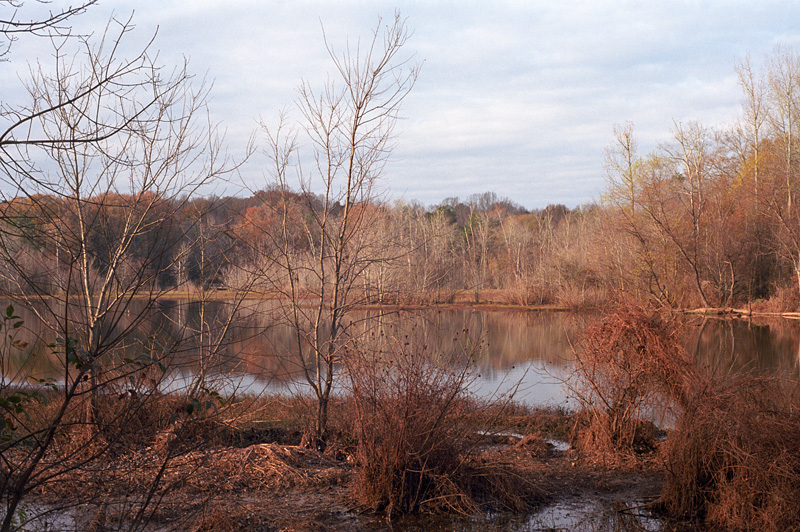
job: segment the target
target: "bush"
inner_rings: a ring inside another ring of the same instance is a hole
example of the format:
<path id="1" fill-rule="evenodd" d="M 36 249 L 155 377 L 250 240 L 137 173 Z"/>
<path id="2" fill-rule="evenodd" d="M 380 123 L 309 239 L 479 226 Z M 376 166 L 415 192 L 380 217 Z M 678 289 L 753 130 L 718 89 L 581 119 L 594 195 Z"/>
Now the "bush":
<path id="1" fill-rule="evenodd" d="M 658 505 L 673 516 L 702 520 L 721 529 L 771 531 L 800 529 L 800 403 L 791 392 L 797 383 L 785 383 L 777 379 L 742 374 L 711 377 L 702 373 L 679 346 L 675 326 L 656 313 L 623 304 L 620 310 L 587 332 L 583 352 L 579 354 L 574 387 L 585 407 L 579 418 L 578 446 L 583 452 L 630 456 L 640 451 L 653 449 L 655 432 L 642 414 L 657 401 L 665 401 L 674 408 L 675 424 L 661 448 L 667 476 Z"/>
<path id="2" fill-rule="evenodd" d="M 408 343 L 392 339 L 389 351 L 370 354 L 348 352 L 353 397 L 356 405 L 355 431 L 357 442 L 356 463 L 357 467 L 356 496 L 361 503 L 390 515 L 414 512 L 435 499 L 438 506 L 449 506 L 465 511 L 471 511 L 471 502 L 451 480 L 453 474 L 462 467 L 462 454 L 475 444 L 475 439 L 459 422 L 459 398 L 466 390 L 468 373 L 425 360 L 425 347 L 417 351 Z"/>
<path id="3" fill-rule="evenodd" d="M 361 350 L 353 349 L 347 355 L 355 412 L 352 425 L 357 442 L 354 496 L 359 503 L 390 516 L 426 511 L 443 511 L 472 515 L 483 502 L 504 509 L 518 510 L 529 509 L 541 495 L 532 482 L 515 473 L 511 465 L 482 460 L 477 451 L 483 434 L 474 427 L 474 402 L 467 400 L 470 379 L 468 337 L 463 343 L 463 358 L 456 360 L 433 360 L 423 341 L 405 339 L 387 338 L 382 349 Z M 461 346 L 461 337 L 453 340 Z"/>
<path id="4" fill-rule="evenodd" d="M 685 403 L 684 391 L 699 378 L 697 372 L 676 339 L 674 324 L 643 308 L 630 305 L 622 305 L 619 310 L 607 317 L 602 323 L 587 330 L 582 351 L 576 354 L 576 368 L 569 385 L 583 406 L 576 425 L 575 446 L 586 455 L 600 455 L 629 456 L 655 449 L 657 432 L 648 418 L 656 405 L 675 404 L 679 406 Z"/>
<path id="5" fill-rule="evenodd" d="M 787 395 L 776 380 L 747 376 L 737 376 L 713 380 L 708 387 L 698 390 L 681 416 L 665 447 L 664 454 L 668 477 L 660 501 L 670 514 L 685 517 L 698 516 L 713 524 L 732 530 L 784 531 L 800 529 L 800 439 L 800 416 L 796 402 Z"/>

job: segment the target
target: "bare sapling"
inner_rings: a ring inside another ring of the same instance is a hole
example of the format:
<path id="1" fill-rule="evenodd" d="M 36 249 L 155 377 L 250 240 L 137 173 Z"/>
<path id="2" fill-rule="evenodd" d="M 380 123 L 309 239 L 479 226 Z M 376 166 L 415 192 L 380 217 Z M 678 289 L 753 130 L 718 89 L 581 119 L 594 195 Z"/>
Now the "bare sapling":
<path id="1" fill-rule="evenodd" d="M 301 116 L 297 131 L 287 126 L 285 116 L 275 130 L 265 126 L 273 185 L 278 200 L 268 204 L 278 222 L 278 231 L 264 230 L 265 248 L 263 274 L 271 291 L 279 296 L 284 321 L 294 330 L 293 356 L 302 364 L 304 379 L 316 401 L 313 439 L 319 448 L 324 448 L 327 437 L 330 400 L 344 347 L 351 339 L 347 317 L 355 306 L 366 301 L 367 295 L 363 289 L 364 274 L 368 267 L 385 259 L 382 245 L 369 236 L 377 213 L 373 204 L 378 198 L 376 187 L 393 146 L 393 131 L 403 102 L 416 81 L 419 67 L 400 55 L 410 36 L 404 20 L 397 13 L 387 25 L 381 20 L 369 40 L 348 45 L 342 54 L 335 50 L 325 36 L 325 43 L 336 73 L 336 80 L 328 82 L 320 92 L 306 82 L 299 87 L 298 110 Z M 312 170 L 307 174 L 299 164 L 310 160 Z M 303 217 L 297 218 L 297 208 L 302 209 Z"/>

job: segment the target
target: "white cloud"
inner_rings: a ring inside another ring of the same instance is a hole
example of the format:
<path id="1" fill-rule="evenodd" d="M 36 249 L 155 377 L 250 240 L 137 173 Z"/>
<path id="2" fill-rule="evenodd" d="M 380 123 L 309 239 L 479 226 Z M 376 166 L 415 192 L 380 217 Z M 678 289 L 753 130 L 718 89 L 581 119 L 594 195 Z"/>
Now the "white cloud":
<path id="1" fill-rule="evenodd" d="M 779 41 L 790 46 L 800 46 L 800 4 L 775 0 L 760 2 L 661 2 L 576 0 L 561 2 L 496 1 L 492 2 L 400 1 L 399 7 L 415 34 L 406 47 L 425 63 L 418 84 L 408 99 L 398 129 L 396 157 L 387 168 L 389 193 L 430 204 L 449 196 L 493 190 L 531 208 L 559 202 L 575 205 L 597 198 L 604 185 L 603 149 L 610 140 L 613 124 L 633 120 L 643 152 L 669 138 L 673 120 L 700 120 L 710 127 L 735 120 L 740 100 L 732 63 L 749 50 L 756 62 Z M 161 61 L 174 64 L 189 56 L 192 70 L 213 80 L 212 119 L 224 122 L 232 150 L 241 152 L 259 117 L 269 121 L 296 97 L 295 89 L 302 78 L 318 84 L 331 68 L 321 36 L 320 21 L 324 23 L 330 43 L 338 49 L 370 34 L 379 14 L 391 18 L 396 5 L 387 1 L 263 1 L 169 0 L 141 3 L 130 0 L 105 0 L 80 18 L 80 28 L 100 30 L 112 12 L 124 17 L 135 8 L 136 42 L 143 43 L 157 30 Z M 244 179 L 256 184 L 262 179 L 261 161 L 254 157 L 243 170 Z M 7 73 L 16 66 L 4 65 L 3 92 L 16 81 Z"/>

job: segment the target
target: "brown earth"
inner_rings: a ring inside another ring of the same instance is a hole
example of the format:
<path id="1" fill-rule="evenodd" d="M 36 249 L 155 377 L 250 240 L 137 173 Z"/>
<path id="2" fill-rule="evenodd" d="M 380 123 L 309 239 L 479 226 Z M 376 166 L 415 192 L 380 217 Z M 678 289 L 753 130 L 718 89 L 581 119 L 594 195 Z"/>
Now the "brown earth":
<path id="1" fill-rule="evenodd" d="M 340 451 L 328 455 L 296 445 L 277 443 L 256 443 L 239 448 L 229 447 L 190 451 L 175 457 L 164 471 L 160 486 L 151 503 L 155 510 L 146 514 L 147 530 L 320 532 L 325 531 L 452 530 L 457 522 L 463 530 L 503 529 L 501 523 L 513 516 L 416 516 L 389 523 L 383 518 L 355 505 L 349 495 L 349 484 L 354 471 L 351 458 Z M 560 503 L 599 502 L 607 506 L 628 505 L 631 500 L 646 501 L 658 495 L 663 479 L 655 464 L 640 460 L 610 468 L 601 463 L 584 460 L 573 451 L 559 451 L 537 436 L 487 445 L 480 455 L 481 459 L 513 464 L 520 475 L 535 479 L 546 496 L 541 508 Z M 136 504 L 144 498 L 163 461 L 158 449 L 147 449 L 91 469 L 78 468 L 68 479 L 28 498 L 27 503 L 33 507 L 59 509 L 54 515 L 75 517 L 78 525 L 95 532 L 114 529 L 135 514 Z M 73 508 L 68 507 L 72 500 L 92 501 Z"/>

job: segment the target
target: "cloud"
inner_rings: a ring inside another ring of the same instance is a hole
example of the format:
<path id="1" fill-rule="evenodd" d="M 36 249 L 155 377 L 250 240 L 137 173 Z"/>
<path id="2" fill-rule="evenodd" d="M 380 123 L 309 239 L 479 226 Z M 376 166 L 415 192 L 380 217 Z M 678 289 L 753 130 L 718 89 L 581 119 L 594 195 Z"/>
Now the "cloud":
<path id="1" fill-rule="evenodd" d="M 779 42 L 800 46 L 800 3 L 771 0 L 760 2 L 676 2 L 604 1 L 526 2 L 509 0 L 494 2 L 398 2 L 414 34 L 406 49 L 424 63 L 420 79 L 406 102 L 397 131 L 397 149 L 387 171 L 388 195 L 435 204 L 445 197 L 492 190 L 531 208 L 553 203 L 576 205 L 597 198 L 604 187 L 603 149 L 611 140 L 613 124 L 633 120 L 643 153 L 669 138 L 673 120 L 698 120 L 712 127 L 735 121 L 741 100 L 732 65 L 749 50 L 757 62 Z M 215 1 L 163 0 L 157 3 L 139 3 L 132 0 L 106 0 L 80 18 L 81 28 L 99 31 L 112 13 L 125 17 L 135 8 L 136 42 L 142 44 L 157 30 L 161 62 L 172 65 L 189 56 L 191 70 L 214 81 L 211 104 L 212 120 L 223 123 L 232 152 L 241 154 L 260 117 L 270 122 L 297 97 L 295 90 L 302 78 L 317 86 L 332 72 L 320 29 L 323 23 L 330 44 L 338 50 L 369 37 L 380 15 L 391 18 L 396 5 L 387 1 Z M 254 157 L 242 170 L 243 180 L 252 184 L 263 182 L 262 161 Z M 14 77 L 4 76 L 4 91 Z"/>

